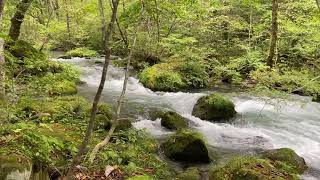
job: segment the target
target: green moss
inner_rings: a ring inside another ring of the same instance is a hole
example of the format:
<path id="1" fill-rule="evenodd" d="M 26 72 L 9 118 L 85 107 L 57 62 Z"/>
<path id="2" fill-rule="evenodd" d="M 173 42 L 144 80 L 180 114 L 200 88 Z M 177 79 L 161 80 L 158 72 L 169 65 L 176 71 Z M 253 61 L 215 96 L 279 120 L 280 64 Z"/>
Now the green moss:
<path id="1" fill-rule="evenodd" d="M 215 167 L 210 171 L 209 178 L 211 180 L 249 180 L 247 179 L 254 180 L 261 180 L 259 179 L 270 180 L 274 179 L 281 180 L 297 180 L 299 179 L 296 174 L 292 174 L 276 167 L 268 160 L 256 158 L 257 157 L 237 157 L 228 162 L 224 167 Z"/>
<path id="2" fill-rule="evenodd" d="M 168 129 L 175 130 L 185 128 L 187 127 L 187 124 L 185 120 L 182 116 L 175 112 L 170 111 L 165 113 L 160 116 L 161 120 L 161 125 L 167 128 Z"/>
<path id="3" fill-rule="evenodd" d="M 148 88 L 158 91 L 175 91 L 184 87 L 185 85 L 182 80 L 181 75 L 178 73 L 173 71 L 174 65 L 166 63 L 161 63 L 163 64 L 158 64 L 146 69 L 140 73 L 139 77 L 142 84 Z"/>
<path id="4" fill-rule="evenodd" d="M 49 91 L 49 94 L 54 95 L 72 95 L 77 93 L 77 89 L 76 84 L 75 82 L 65 80 L 65 81 L 58 82 L 54 83 Z"/>
<path id="5" fill-rule="evenodd" d="M 202 162 L 206 163 L 211 161 L 209 157 L 208 152 L 205 141 L 204 141 L 202 136 L 199 134 L 190 130 L 180 130 L 175 134 L 169 137 L 168 138 L 162 145 L 162 149 L 163 149 L 165 155 L 171 159 L 179 161 L 188 162 Z"/>
<path id="6" fill-rule="evenodd" d="M 78 48 L 71 50 L 66 53 L 66 57 L 65 55 L 64 58 L 71 57 L 78 57 L 91 58 L 99 56 L 97 55 L 99 54 L 95 51 L 84 47 L 80 48 Z"/>
<path id="7" fill-rule="evenodd" d="M 236 115 L 235 106 L 232 101 L 225 97 L 219 94 L 215 93 L 210 95 L 202 97 L 199 99 L 194 107 L 192 114 L 195 116 L 200 118 L 204 120 L 215 121 L 221 122 L 224 121 L 228 120 Z"/>
<path id="8" fill-rule="evenodd" d="M 206 73 L 206 68 L 204 64 L 205 63 L 192 61 L 191 62 L 187 61 L 186 63 L 181 63 L 177 69 L 178 69 L 181 75 L 183 81 L 188 87 L 189 88 L 202 88 L 208 86 L 209 80 L 209 76 L 207 72 Z"/>
<path id="9" fill-rule="evenodd" d="M 106 116 L 107 119 L 111 120 L 113 117 L 113 115 L 112 110 L 110 106 L 106 104 L 101 104 L 98 106 L 98 110 L 97 114 L 100 114 Z"/>
<path id="10" fill-rule="evenodd" d="M 197 167 L 196 169 L 195 167 L 193 168 L 189 168 L 185 171 L 179 174 L 178 175 L 176 179 L 181 180 L 200 180 L 201 178 L 200 173 Z"/>
<path id="11" fill-rule="evenodd" d="M 149 176 L 144 175 L 140 175 L 138 176 L 130 177 L 126 180 L 153 180 L 153 178 Z"/>
<path id="12" fill-rule="evenodd" d="M 301 157 L 296 154 L 292 149 L 286 148 L 280 148 L 282 149 L 271 150 L 264 153 L 262 157 L 267 158 L 273 161 L 277 164 L 278 167 L 286 167 L 290 166 L 293 167 L 293 171 L 299 173 L 303 173 L 307 168 L 307 166 L 305 160 Z M 288 165 L 285 165 L 279 162 L 282 162 Z"/>
<path id="13" fill-rule="evenodd" d="M 117 126 L 115 130 L 116 131 L 123 131 L 131 128 L 132 126 L 132 122 L 128 119 L 122 119 L 117 121 Z M 113 122 L 109 121 L 105 123 L 104 127 L 107 131 L 108 130 L 111 128 L 112 124 L 112 123 Z"/>

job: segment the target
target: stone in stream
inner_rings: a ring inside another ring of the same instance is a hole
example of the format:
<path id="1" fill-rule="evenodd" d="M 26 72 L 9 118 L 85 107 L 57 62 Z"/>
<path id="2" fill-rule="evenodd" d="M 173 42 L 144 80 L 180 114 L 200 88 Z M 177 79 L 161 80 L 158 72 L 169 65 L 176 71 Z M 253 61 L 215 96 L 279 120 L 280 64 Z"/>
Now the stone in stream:
<path id="1" fill-rule="evenodd" d="M 193 115 L 203 120 L 206 120 L 216 122 L 220 122 L 227 121 L 234 117 L 236 115 L 235 106 L 232 101 L 225 97 L 219 94 L 214 93 L 210 95 L 202 97 L 198 100 L 193 109 L 192 115 Z"/>
<path id="2" fill-rule="evenodd" d="M 162 149 L 165 155 L 170 159 L 182 162 L 201 163 L 209 163 L 210 159 L 208 154 L 208 150 L 205 142 L 203 138 L 200 134 L 190 130 L 184 129 L 186 130 L 180 130 L 176 133 L 168 138 L 161 146 Z"/>
<path id="3" fill-rule="evenodd" d="M 31 161 L 24 157 L 19 155 L 11 154 L 9 155 L 0 155 L 0 178 L 1 180 L 10 179 L 28 179 L 31 173 Z"/>
<path id="4" fill-rule="evenodd" d="M 185 119 L 180 115 L 178 113 L 171 111 L 169 111 L 164 113 L 158 118 L 161 118 L 161 125 L 166 128 L 172 130 L 176 130 L 180 129 L 187 128 L 187 123 Z"/>
<path id="5" fill-rule="evenodd" d="M 286 163 L 289 166 L 293 167 L 294 170 L 298 173 L 303 173 L 307 168 L 306 162 L 305 162 L 304 158 L 301 157 L 296 154 L 292 149 L 286 148 L 283 148 L 279 149 L 269 150 L 263 153 L 262 157 L 269 159 L 275 163 L 280 162 Z"/>

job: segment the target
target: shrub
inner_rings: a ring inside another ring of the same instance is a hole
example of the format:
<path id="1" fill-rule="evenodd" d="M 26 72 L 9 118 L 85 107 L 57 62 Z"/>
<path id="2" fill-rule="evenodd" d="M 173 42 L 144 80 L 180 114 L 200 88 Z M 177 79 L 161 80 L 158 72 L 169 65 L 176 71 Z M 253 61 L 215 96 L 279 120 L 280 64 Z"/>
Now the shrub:
<path id="1" fill-rule="evenodd" d="M 191 61 L 191 62 L 182 63 L 178 68 L 181 74 L 182 79 L 187 86 L 190 87 L 198 87 L 196 88 L 202 87 L 206 87 L 208 84 L 209 80 L 209 76 L 207 72 L 206 73 L 206 68 L 204 64 L 200 62 Z"/>

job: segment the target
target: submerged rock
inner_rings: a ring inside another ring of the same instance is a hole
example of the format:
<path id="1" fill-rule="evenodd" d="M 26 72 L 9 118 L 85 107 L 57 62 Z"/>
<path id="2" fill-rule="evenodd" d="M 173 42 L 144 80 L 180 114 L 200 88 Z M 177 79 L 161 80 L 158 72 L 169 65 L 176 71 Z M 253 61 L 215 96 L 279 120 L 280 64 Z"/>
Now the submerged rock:
<path id="1" fill-rule="evenodd" d="M 270 150 L 263 153 L 262 157 L 269 159 L 279 166 L 283 165 L 282 164 L 277 162 L 281 162 L 284 163 L 287 165 L 292 167 L 294 172 L 301 173 L 303 173 L 307 168 L 306 162 L 305 162 L 304 158 L 301 157 L 295 153 L 296 152 L 291 149 L 287 148 L 282 148 L 280 149 Z"/>
<path id="2" fill-rule="evenodd" d="M 169 137 L 161 146 L 163 150 L 165 155 L 169 158 L 173 160 L 184 162 L 197 162 L 206 163 L 210 162 L 210 159 L 208 154 L 208 150 L 206 146 L 206 144 L 202 136 L 199 134 L 190 130 L 180 130 L 175 134 Z"/>
<path id="3" fill-rule="evenodd" d="M 27 159 L 24 157 L 17 155 L 11 154 L 9 155 L 0 155 L 0 178 L 1 180 L 10 179 L 28 179 L 31 173 L 31 162 Z"/>
<path id="4" fill-rule="evenodd" d="M 224 167 L 213 167 L 209 174 L 209 180 L 272 180 L 276 179 L 281 180 L 299 180 L 298 175 L 290 172 L 285 168 L 276 167 L 270 160 L 253 157 L 237 157 L 228 162 Z"/>
<path id="5" fill-rule="evenodd" d="M 198 100 L 195 106 L 194 106 L 192 114 L 195 116 L 200 118 L 200 119 L 217 122 L 227 121 L 228 120 L 235 116 L 236 112 L 235 110 L 235 106 L 232 101 L 225 97 L 219 94 L 214 93 L 210 95 L 202 97 Z"/>
<path id="6" fill-rule="evenodd" d="M 160 116 L 161 120 L 161 125 L 167 128 L 167 129 L 174 130 L 182 129 L 187 127 L 187 123 L 183 117 L 177 113 L 175 112 L 170 111 L 165 113 Z"/>
<path id="7" fill-rule="evenodd" d="M 185 171 L 179 174 L 178 174 L 176 179 L 181 180 L 200 180 L 201 178 L 200 173 L 198 169 L 199 168 L 193 167 L 186 169 Z"/>

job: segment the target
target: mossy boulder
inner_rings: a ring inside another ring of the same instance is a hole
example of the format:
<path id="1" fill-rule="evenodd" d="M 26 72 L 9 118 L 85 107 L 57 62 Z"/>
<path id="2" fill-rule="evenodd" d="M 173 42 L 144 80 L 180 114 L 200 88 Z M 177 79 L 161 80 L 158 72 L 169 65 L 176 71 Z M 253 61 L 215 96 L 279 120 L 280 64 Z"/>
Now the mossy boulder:
<path id="1" fill-rule="evenodd" d="M 162 126 L 168 128 L 166 129 L 175 130 L 182 129 L 187 127 L 187 123 L 183 117 L 177 113 L 176 112 L 168 111 L 170 112 L 166 112 L 160 116 L 161 120 L 161 124 Z"/>
<path id="2" fill-rule="evenodd" d="M 113 117 L 112 109 L 109 105 L 102 103 L 104 104 L 99 104 L 98 109 L 97 115 L 98 114 L 100 114 L 105 116 L 109 119 L 112 119 Z"/>
<path id="3" fill-rule="evenodd" d="M 194 167 L 192 167 L 185 170 L 185 171 L 177 175 L 176 179 L 181 180 L 200 180 L 201 178 L 200 172 L 199 172 L 198 168 Z"/>
<path id="4" fill-rule="evenodd" d="M 262 159 L 254 157 L 237 157 L 228 162 L 225 166 L 221 167 L 213 167 L 209 174 L 209 180 L 266 180 L 275 180 L 273 179 L 282 180 L 297 180 L 299 179 L 297 175 L 293 173 L 289 172 L 285 169 L 275 167 L 271 161 L 266 159 Z"/>
<path id="5" fill-rule="evenodd" d="M 71 81 L 65 80 L 63 81 L 59 81 L 54 83 L 50 89 L 49 92 L 49 94 L 54 95 L 73 95 L 77 93 L 77 90 L 76 83 Z"/>
<path id="6" fill-rule="evenodd" d="M 169 63 L 160 63 L 162 64 L 157 64 L 142 71 L 139 76 L 140 80 L 141 83 L 146 87 L 152 90 L 157 91 L 176 91 L 184 87 L 185 87 L 185 85 L 180 74 L 174 71 L 175 66 Z"/>
<path id="7" fill-rule="evenodd" d="M 168 138 L 161 146 L 164 153 L 167 157 L 173 160 L 184 162 L 193 162 L 206 163 L 210 162 L 210 160 L 207 147 L 203 137 L 198 133 L 194 132 L 190 130 L 179 130 L 178 132 Z"/>
<path id="8" fill-rule="evenodd" d="M 215 93 L 210 95 L 202 97 L 198 100 L 193 109 L 193 110 L 192 114 L 195 116 L 200 118 L 200 119 L 217 122 L 221 122 L 230 120 L 231 118 L 235 116 L 236 112 L 235 110 L 235 106 L 231 100 L 219 94 Z"/>
<path id="9" fill-rule="evenodd" d="M 281 166 L 282 164 L 278 162 L 282 162 L 294 168 L 294 171 L 295 169 L 297 173 L 303 173 L 307 168 L 306 162 L 305 162 L 304 158 L 301 157 L 295 153 L 296 152 L 291 149 L 287 148 L 282 148 L 280 149 L 270 150 L 263 153 L 262 157 L 269 159 L 275 163 L 276 164 L 280 164 L 277 166 Z"/>
<path id="10" fill-rule="evenodd" d="M 78 48 L 68 51 L 65 56 L 63 56 L 60 58 L 69 59 L 73 57 L 88 58 L 98 57 L 98 53 L 96 51 L 83 47 L 79 48 Z"/>
<path id="11" fill-rule="evenodd" d="M 158 110 L 152 110 L 154 111 L 150 111 L 149 114 L 149 119 L 153 121 L 157 120 L 157 119 L 162 117 L 165 112 L 166 111 Z"/>
<path id="12" fill-rule="evenodd" d="M 31 162 L 31 161 L 27 159 L 27 158 L 20 155 L 10 154 L 5 154 L 1 153 L 0 156 L 0 179 L 6 180 L 5 179 L 12 173 L 16 176 L 13 178 L 19 178 L 23 179 L 27 178 L 24 172 L 30 172 L 31 170 L 31 166 L 30 168 Z M 20 172 L 21 173 L 16 173 L 16 171 Z"/>

